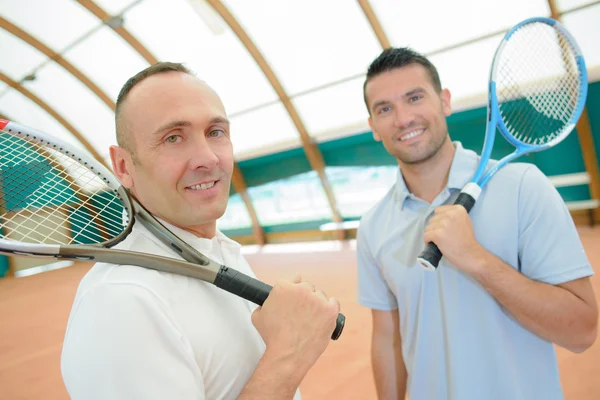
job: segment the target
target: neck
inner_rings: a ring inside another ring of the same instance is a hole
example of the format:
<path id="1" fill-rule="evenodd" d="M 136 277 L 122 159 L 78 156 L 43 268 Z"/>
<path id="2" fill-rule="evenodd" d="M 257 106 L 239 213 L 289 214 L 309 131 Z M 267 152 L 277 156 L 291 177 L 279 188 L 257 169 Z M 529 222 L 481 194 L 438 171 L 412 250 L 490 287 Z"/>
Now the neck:
<path id="1" fill-rule="evenodd" d="M 197 225 L 193 226 L 181 226 L 173 221 L 156 212 L 152 212 L 145 207 L 139 200 L 135 191 L 131 192 L 132 197 L 136 200 L 141 207 L 143 212 L 160 220 L 160 222 L 166 222 L 172 225 L 188 232 L 200 238 L 211 239 L 216 236 L 216 220 L 211 221 L 204 224 Z"/>
<path id="2" fill-rule="evenodd" d="M 419 198 L 431 203 L 443 189 L 446 186 L 450 169 L 455 152 L 454 146 L 449 138 L 448 138 L 434 156 L 424 162 L 412 164 L 407 164 L 399 161 L 400 168 L 406 185 L 409 191 Z"/>
<path id="3" fill-rule="evenodd" d="M 166 222 L 176 227 L 192 234 L 197 237 L 202 238 L 211 239 L 216 236 L 216 220 L 205 224 L 192 226 L 181 226 L 167 219 L 160 215 L 153 215 L 162 222 Z"/>
<path id="4" fill-rule="evenodd" d="M 181 228 L 187 231 L 200 238 L 213 239 L 216 235 L 216 223 L 209 224 L 198 226 Z"/>

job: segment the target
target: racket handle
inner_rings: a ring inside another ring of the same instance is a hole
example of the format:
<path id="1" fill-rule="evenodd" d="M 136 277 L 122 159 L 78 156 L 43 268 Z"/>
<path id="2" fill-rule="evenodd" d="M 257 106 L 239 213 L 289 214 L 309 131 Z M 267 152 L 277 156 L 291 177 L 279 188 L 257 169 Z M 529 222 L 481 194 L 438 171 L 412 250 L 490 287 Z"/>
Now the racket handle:
<path id="1" fill-rule="evenodd" d="M 426 246 L 417 259 L 421 266 L 427 270 L 430 271 L 436 270 L 443 255 L 435 243 L 431 242 L 426 245 Z M 467 213 L 470 212 L 477 199 L 470 194 L 463 191 L 461 191 L 454 204 L 457 205 L 462 205 L 466 209 Z"/>
<path id="2" fill-rule="evenodd" d="M 441 259 L 443 255 L 435 243 L 429 242 L 421 253 L 417 259 L 420 264 L 424 268 L 429 271 L 435 270 L 438 266 Z"/>
<path id="3" fill-rule="evenodd" d="M 231 268 L 222 265 L 219 272 L 218 272 L 214 282 L 215 286 L 227 291 L 261 306 L 267 298 L 272 288 L 271 286 Z M 332 340 L 337 340 L 341 334 L 345 324 L 345 316 L 339 312 L 336 322 L 336 327 L 332 335 Z"/>

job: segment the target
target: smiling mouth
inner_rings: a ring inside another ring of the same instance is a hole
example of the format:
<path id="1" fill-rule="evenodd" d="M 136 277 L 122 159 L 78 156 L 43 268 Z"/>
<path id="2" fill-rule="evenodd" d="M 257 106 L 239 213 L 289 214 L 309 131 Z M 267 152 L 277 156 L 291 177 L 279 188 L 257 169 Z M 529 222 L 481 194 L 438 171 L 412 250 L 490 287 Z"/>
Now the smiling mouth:
<path id="1" fill-rule="evenodd" d="M 219 181 L 217 180 L 218 181 L 213 181 L 205 183 L 199 184 L 194 185 L 186 187 L 186 189 L 195 190 L 206 190 L 211 188 Z"/>
<path id="2" fill-rule="evenodd" d="M 403 141 L 411 139 L 420 135 L 426 130 L 424 129 L 420 129 L 408 133 L 400 137 L 400 140 Z"/>

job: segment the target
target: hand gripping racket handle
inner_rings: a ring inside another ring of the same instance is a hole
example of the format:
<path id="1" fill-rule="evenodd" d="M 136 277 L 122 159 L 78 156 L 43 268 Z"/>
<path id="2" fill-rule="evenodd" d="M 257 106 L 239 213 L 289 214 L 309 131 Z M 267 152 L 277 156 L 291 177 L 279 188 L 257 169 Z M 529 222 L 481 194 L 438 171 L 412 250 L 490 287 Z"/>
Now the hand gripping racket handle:
<path id="1" fill-rule="evenodd" d="M 272 289 L 270 285 L 264 283 L 231 268 L 222 265 L 215 279 L 214 284 L 218 287 L 252 302 L 261 307 Z M 345 324 L 345 316 L 339 312 L 336 323 L 336 327 L 332 335 L 332 340 L 337 340 L 341 334 Z"/>
<path id="2" fill-rule="evenodd" d="M 431 271 L 436 270 L 438 266 L 441 259 L 443 255 L 435 243 L 429 242 L 421 253 L 417 259 L 422 266 L 427 270 Z M 461 191 L 454 204 L 457 205 L 462 205 L 469 213 L 476 201 L 476 200 L 471 194 Z"/>

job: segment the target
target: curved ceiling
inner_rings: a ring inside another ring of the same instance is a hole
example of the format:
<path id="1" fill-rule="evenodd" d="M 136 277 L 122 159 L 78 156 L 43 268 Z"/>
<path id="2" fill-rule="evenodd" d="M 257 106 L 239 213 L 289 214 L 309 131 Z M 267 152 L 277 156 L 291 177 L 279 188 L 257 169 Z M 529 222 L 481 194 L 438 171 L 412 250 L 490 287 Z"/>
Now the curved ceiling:
<path id="1" fill-rule="evenodd" d="M 350 135 L 368 130 L 362 96 L 364 73 L 370 61 L 386 46 L 410 46 L 429 55 L 440 71 L 443 85 L 452 89 L 455 110 L 483 104 L 488 72 L 493 52 L 503 32 L 518 21 L 531 16 L 551 15 L 548 0 L 473 0 L 410 2 L 390 0 L 305 0 L 301 1 L 247 0 L 79 0 L 3 0 L 1 8 L 0 44 L 3 56 L 0 70 L 5 78 L 0 83 L 0 113 L 27 125 L 58 134 L 78 145 L 75 131 L 83 136 L 104 160 L 108 162 L 108 146 L 114 142 L 113 111 L 117 93 L 126 79 L 156 59 L 183 62 L 219 92 L 232 119 L 236 159 L 241 160 L 293 147 L 304 147 L 308 158 L 317 157 L 310 149 L 311 143 L 333 137 Z M 593 80 L 600 65 L 600 50 L 594 40 L 600 36 L 600 5 L 598 1 L 556 0 L 564 23 L 581 44 Z M 312 164 L 318 171 L 320 162 L 317 158 Z"/>

